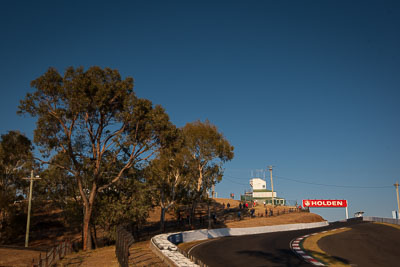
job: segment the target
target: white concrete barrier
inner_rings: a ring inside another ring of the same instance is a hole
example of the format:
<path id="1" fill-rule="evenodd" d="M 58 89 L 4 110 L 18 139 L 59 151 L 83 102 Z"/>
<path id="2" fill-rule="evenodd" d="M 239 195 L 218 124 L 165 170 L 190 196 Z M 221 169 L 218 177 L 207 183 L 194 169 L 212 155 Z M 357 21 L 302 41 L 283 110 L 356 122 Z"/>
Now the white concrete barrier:
<path id="1" fill-rule="evenodd" d="M 327 226 L 329 222 L 325 221 L 324 222 L 308 223 L 289 224 L 244 228 L 235 228 L 205 229 L 182 232 L 157 235 L 152 238 L 150 244 L 153 251 L 166 263 L 170 266 L 176 266 L 180 267 L 187 266 L 198 266 L 182 255 L 177 249 L 176 244 L 213 238 L 229 236 L 236 236 L 258 234 L 274 232 L 290 231 L 303 229 L 307 229 Z"/>

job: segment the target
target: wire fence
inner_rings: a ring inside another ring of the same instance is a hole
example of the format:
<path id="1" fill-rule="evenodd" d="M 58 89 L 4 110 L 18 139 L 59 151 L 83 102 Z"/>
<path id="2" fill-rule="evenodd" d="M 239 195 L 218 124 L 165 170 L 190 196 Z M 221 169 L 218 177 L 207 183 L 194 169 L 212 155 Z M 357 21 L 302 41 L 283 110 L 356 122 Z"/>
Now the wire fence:
<path id="1" fill-rule="evenodd" d="M 57 243 L 51 248 L 45 252 L 40 254 L 38 258 L 33 258 L 31 263 L 28 267 L 47 267 L 55 265 L 58 261 L 62 259 L 67 255 L 73 252 L 78 250 L 77 242 L 75 242 L 71 240 L 65 240 L 58 243 Z"/>

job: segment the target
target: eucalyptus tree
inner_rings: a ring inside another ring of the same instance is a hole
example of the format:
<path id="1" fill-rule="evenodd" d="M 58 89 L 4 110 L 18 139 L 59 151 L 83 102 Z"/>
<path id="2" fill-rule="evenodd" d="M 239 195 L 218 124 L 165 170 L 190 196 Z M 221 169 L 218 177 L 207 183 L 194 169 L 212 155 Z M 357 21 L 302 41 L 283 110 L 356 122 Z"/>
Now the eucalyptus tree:
<path id="1" fill-rule="evenodd" d="M 223 173 L 223 164 L 228 161 L 232 160 L 234 156 L 234 147 L 230 145 L 229 141 L 218 131 L 217 127 L 206 120 L 205 122 L 197 121 L 191 123 L 187 123 L 183 128 L 183 132 L 185 140 L 185 146 L 190 159 L 191 172 L 194 177 L 191 184 L 191 189 L 188 191 L 192 198 L 192 204 L 191 219 L 193 217 L 198 201 L 205 197 L 208 190 L 214 185 L 222 179 Z"/>
<path id="2" fill-rule="evenodd" d="M 83 223 L 83 249 L 87 250 L 89 225 L 96 198 L 98 193 L 113 186 L 120 186 L 118 182 L 129 169 L 152 158 L 159 149 L 168 139 L 168 135 L 171 124 L 168 116 L 160 105 L 154 106 L 149 100 L 138 98 L 133 91 L 133 79 L 129 77 L 122 79 L 120 73 L 116 70 L 94 66 L 85 71 L 82 67 L 76 68 L 68 67 L 62 76 L 55 68 L 50 68 L 43 75 L 31 82 L 31 87 L 35 88 L 34 93 L 28 93 L 25 98 L 20 102 L 19 113 L 26 113 L 37 118 L 36 128 L 34 132 L 34 141 L 39 147 L 42 154 L 41 162 L 45 164 L 51 164 L 65 170 L 73 176 L 77 187 L 84 210 Z M 112 173 L 104 173 L 104 164 L 111 164 L 121 162 L 121 166 Z M 64 154 L 67 159 L 61 163 L 54 160 L 55 155 Z M 107 162 L 103 159 L 107 154 Z"/>
<path id="3" fill-rule="evenodd" d="M 26 176 L 27 177 L 33 165 L 33 156 L 32 152 L 33 148 L 31 141 L 24 135 L 17 131 L 10 131 L 6 134 L 1 135 L 0 146 L 0 190 L 4 193 L 11 193 L 15 198 L 17 189 L 20 189 L 20 185 L 25 182 L 21 179 Z"/>
<path id="4" fill-rule="evenodd" d="M 157 158 L 152 161 L 147 170 L 147 175 L 149 183 L 155 190 L 156 194 L 155 195 L 157 202 L 160 206 L 161 210 L 160 217 L 160 225 L 161 231 L 165 231 L 165 213 L 179 201 L 180 191 L 189 185 L 191 176 L 189 175 L 190 169 L 189 165 L 190 159 L 187 148 L 185 146 L 183 134 L 182 130 L 178 129 L 177 128 L 175 141 L 161 151 Z"/>

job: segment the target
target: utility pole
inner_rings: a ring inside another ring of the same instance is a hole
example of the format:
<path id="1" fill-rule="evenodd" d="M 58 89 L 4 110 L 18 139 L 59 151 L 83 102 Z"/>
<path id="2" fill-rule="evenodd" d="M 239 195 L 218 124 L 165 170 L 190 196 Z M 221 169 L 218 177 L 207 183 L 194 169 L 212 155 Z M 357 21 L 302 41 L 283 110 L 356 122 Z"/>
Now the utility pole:
<path id="1" fill-rule="evenodd" d="M 25 247 L 28 247 L 29 237 L 30 220 L 31 204 L 32 197 L 33 183 L 34 180 L 37 180 L 42 179 L 38 176 L 34 177 L 33 170 L 31 172 L 31 177 L 29 178 L 24 178 L 22 179 L 29 180 L 30 180 L 30 184 L 28 208 L 27 220 L 26 231 L 25 243 Z"/>
<path id="2" fill-rule="evenodd" d="M 398 211 L 398 215 L 397 215 L 399 219 L 400 213 L 400 208 L 399 193 L 399 185 L 398 181 L 395 185 L 394 183 L 395 189 L 396 187 L 397 197 Z"/>
<path id="3" fill-rule="evenodd" d="M 272 201 L 272 205 L 274 206 L 274 192 L 273 183 L 272 168 L 275 166 L 268 166 L 268 168 L 270 172 L 271 185 L 272 195 L 272 199 L 271 197 Z"/>

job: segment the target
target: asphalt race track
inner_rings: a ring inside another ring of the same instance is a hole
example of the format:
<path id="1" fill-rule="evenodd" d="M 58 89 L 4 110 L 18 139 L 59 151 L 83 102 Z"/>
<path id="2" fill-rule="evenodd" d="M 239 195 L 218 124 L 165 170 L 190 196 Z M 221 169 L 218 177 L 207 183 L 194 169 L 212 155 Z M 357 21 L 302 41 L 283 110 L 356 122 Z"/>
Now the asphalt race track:
<path id="1" fill-rule="evenodd" d="M 330 255 L 344 259 L 346 263 L 355 266 L 369 267 L 376 266 L 400 266 L 400 230 L 394 228 L 386 225 L 370 223 L 365 223 L 363 224 L 353 225 L 351 230 L 334 235 L 327 236 L 318 241 L 318 244 L 321 249 Z"/>
<path id="2" fill-rule="evenodd" d="M 362 222 L 348 222 L 332 224 L 326 227 L 294 231 L 272 233 L 234 237 L 227 237 L 206 242 L 195 247 L 191 250 L 190 254 L 201 260 L 211 267 L 227 266 L 231 267 L 238 266 L 242 267 L 265 266 L 314 266 L 304 261 L 294 254 L 290 248 L 290 241 L 299 236 L 329 229 L 344 227 L 350 227 L 354 229 L 335 235 L 322 238 L 318 243 L 324 251 L 356 266 L 399 266 L 400 258 L 400 230 L 391 227 Z"/>

